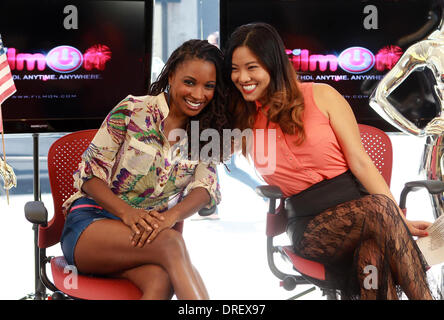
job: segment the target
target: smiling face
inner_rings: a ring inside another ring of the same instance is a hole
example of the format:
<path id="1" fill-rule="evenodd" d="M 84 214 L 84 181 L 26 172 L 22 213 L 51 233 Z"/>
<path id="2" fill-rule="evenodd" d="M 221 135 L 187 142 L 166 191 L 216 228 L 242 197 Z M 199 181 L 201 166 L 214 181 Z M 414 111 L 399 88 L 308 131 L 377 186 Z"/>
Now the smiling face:
<path id="1" fill-rule="evenodd" d="M 259 101 L 263 103 L 265 102 L 267 89 L 270 82 L 270 75 L 254 53 L 246 46 L 240 46 L 233 51 L 232 60 L 232 64 L 231 79 L 246 101 Z"/>
<path id="2" fill-rule="evenodd" d="M 200 59 L 194 58 L 185 61 L 177 66 L 176 70 L 169 75 L 170 93 L 170 112 L 179 116 L 185 116 L 190 117 L 199 114 L 211 100 L 213 98 L 216 86 L 216 69 L 213 63 Z"/>

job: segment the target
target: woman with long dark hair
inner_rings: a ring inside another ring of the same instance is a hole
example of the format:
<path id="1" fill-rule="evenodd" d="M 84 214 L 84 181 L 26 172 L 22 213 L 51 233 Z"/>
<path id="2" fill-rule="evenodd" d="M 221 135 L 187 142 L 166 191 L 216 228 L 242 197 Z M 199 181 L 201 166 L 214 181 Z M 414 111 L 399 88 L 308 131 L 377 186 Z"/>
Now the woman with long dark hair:
<path id="1" fill-rule="evenodd" d="M 251 128 L 256 135 L 256 129 L 276 131 L 276 167 L 273 173 L 263 174 L 263 179 L 269 184 L 279 186 L 287 198 L 286 207 L 289 218 L 287 231 L 295 251 L 302 256 L 322 263 L 326 266 L 327 284 L 342 291 L 343 295 L 350 298 L 373 299 L 398 299 L 399 288 L 403 290 L 410 299 L 432 299 L 425 274 L 426 264 L 411 235 L 424 236 L 430 223 L 407 221 L 396 203 L 387 185 L 361 144 L 358 126 L 351 108 L 343 97 L 329 85 L 314 83 L 300 83 L 285 52 L 283 42 L 275 29 L 266 23 L 253 23 L 237 27 L 229 40 L 225 53 L 225 73 L 229 81 L 230 111 L 234 116 L 236 127 L 242 130 Z M 365 281 L 368 266 L 374 266 L 378 272 L 377 286 L 368 286 Z M 262 161 L 258 161 L 256 145 L 252 155 L 256 167 L 260 174 Z"/>
<path id="2" fill-rule="evenodd" d="M 64 203 L 67 216 L 61 240 L 62 249 L 68 263 L 75 266 L 82 273 L 106 275 L 127 278 L 143 291 L 142 299 L 170 299 L 174 293 L 178 299 L 208 299 L 208 294 L 199 274 L 192 264 L 181 233 L 172 227 L 204 207 L 211 207 L 220 202 L 220 193 L 215 168 L 219 159 L 214 157 L 205 161 L 190 158 L 190 123 L 195 120 L 201 131 L 209 127 L 221 132 L 228 124 L 223 100 L 224 90 L 222 76 L 223 55 L 218 48 L 203 40 L 191 40 L 184 43 L 172 53 L 157 81 L 151 85 L 147 96 L 137 97 L 131 95 L 119 103 L 109 114 L 83 156 L 78 170 L 74 175 L 77 192 Z M 174 130 L 184 133 L 189 134 L 176 135 Z"/>

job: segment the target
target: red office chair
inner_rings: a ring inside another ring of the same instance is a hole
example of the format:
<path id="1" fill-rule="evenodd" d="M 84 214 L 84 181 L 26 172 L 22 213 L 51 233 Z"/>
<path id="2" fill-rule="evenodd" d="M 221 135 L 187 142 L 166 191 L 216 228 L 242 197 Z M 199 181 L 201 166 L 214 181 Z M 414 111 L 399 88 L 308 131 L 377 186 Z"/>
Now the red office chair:
<path id="1" fill-rule="evenodd" d="M 270 269 L 275 276 L 281 280 L 281 285 L 287 290 L 292 290 L 299 284 L 314 284 L 320 287 L 327 299 L 337 299 L 337 292 L 325 286 L 325 269 L 323 264 L 309 260 L 303 258 L 294 253 L 291 246 L 281 246 L 272 244 L 275 237 L 285 232 L 287 220 L 286 212 L 284 207 L 285 199 L 279 187 L 275 186 L 260 186 L 255 191 L 262 197 L 266 197 L 270 199 L 266 225 L 267 247 L 267 258 Z M 361 139 L 365 149 L 382 175 L 389 186 L 391 181 L 392 161 L 392 145 L 390 140 L 386 133 L 376 128 L 366 125 L 359 124 Z M 440 181 L 414 181 L 406 183 L 401 195 L 400 206 L 405 214 L 405 207 L 407 194 L 411 191 L 415 191 L 421 188 L 426 188 L 428 192 L 434 194 L 444 192 L 444 183 Z M 293 267 L 299 274 L 288 274 L 282 271 L 276 266 L 275 261 L 274 253 L 278 253 L 286 260 L 290 262 Z M 276 200 L 280 198 L 280 205 L 276 210 Z M 307 293 L 312 290 L 306 290 Z"/>
<path id="2" fill-rule="evenodd" d="M 36 281 L 41 280 L 45 287 L 54 292 L 53 298 L 62 298 L 66 295 L 71 298 L 94 300 L 128 300 L 139 299 L 143 293 L 135 285 L 128 280 L 88 276 L 79 274 L 77 280 L 77 286 L 72 285 L 72 279 L 71 270 L 63 256 L 51 257 L 46 257 L 46 248 L 59 243 L 65 220 L 62 210 L 62 203 L 75 192 L 73 185 L 73 174 L 78 168 L 83 153 L 87 148 L 98 130 L 84 130 L 65 135 L 52 144 L 48 153 L 48 171 L 55 212 L 53 218 L 47 223 L 47 211 L 42 202 L 34 201 L 25 204 L 25 215 L 28 220 L 38 226 L 38 253 L 36 257 L 36 265 L 40 266 Z M 49 280 L 46 271 L 46 263 L 50 263 L 54 284 Z M 178 223 L 174 228 L 182 233 L 184 223 Z M 41 291 L 38 296 L 46 296 Z"/>

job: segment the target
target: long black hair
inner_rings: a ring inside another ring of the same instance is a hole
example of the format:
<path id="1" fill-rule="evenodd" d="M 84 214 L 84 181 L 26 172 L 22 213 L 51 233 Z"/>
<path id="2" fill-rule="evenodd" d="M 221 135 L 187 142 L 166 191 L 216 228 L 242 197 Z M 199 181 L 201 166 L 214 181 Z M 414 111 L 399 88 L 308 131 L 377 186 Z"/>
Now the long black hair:
<path id="1" fill-rule="evenodd" d="M 234 116 L 236 126 L 242 130 L 253 127 L 256 111 L 256 107 L 254 103 L 244 101 L 241 94 L 231 80 L 232 60 L 233 52 L 240 47 L 247 47 L 259 60 L 269 74 L 270 78 L 270 83 L 265 94 L 269 108 L 268 115 L 268 120 L 279 124 L 282 129 L 285 133 L 296 134 L 298 137 L 299 143 L 303 141 L 305 137 L 303 124 L 301 119 L 304 108 L 303 96 L 297 85 L 297 78 L 296 73 L 289 60 L 285 50 L 284 44 L 280 36 L 274 27 L 268 24 L 259 22 L 239 26 L 231 35 L 225 51 L 224 73 L 228 84 L 228 94 L 230 97 L 229 110 Z"/>
<path id="2" fill-rule="evenodd" d="M 191 137 L 191 121 L 199 121 L 199 138 L 205 129 L 214 129 L 218 131 L 220 139 L 220 161 L 223 161 L 223 129 L 227 129 L 231 128 L 229 115 L 227 111 L 225 100 L 226 96 L 225 82 L 223 76 L 223 54 L 219 48 L 211 44 L 206 40 L 191 39 L 185 42 L 172 53 L 155 82 L 150 85 L 148 95 L 157 95 L 163 92 L 167 91 L 169 76 L 174 73 L 177 67 L 184 62 L 191 59 L 199 59 L 213 63 L 216 69 L 216 86 L 213 98 L 205 108 L 197 115 L 189 118 L 186 129 L 188 137 Z M 199 152 L 206 143 L 199 140 Z M 189 139 L 189 156 L 191 156 L 191 139 Z"/>

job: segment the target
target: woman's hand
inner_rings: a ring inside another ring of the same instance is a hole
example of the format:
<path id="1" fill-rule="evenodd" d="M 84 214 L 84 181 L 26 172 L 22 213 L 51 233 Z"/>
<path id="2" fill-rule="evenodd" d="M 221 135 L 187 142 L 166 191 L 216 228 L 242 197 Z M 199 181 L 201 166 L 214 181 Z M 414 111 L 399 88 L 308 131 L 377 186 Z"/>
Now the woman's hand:
<path id="1" fill-rule="evenodd" d="M 412 221 L 406 220 L 406 223 L 408 228 L 410 232 L 413 236 L 423 237 L 428 236 L 428 232 L 425 230 L 433 223 L 422 221 Z"/>
<path id="2" fill-rule="evenodd" d="M 143 226 L 140 233 L 133 233 L 132 239 L 131 239 L 133 246 L 144 247 L 145 243 L 149 243 L 154 240 L 157 235 L 163 230 L 173 227 L 177 220 L 172 214 L 168 214 L 168 210 L 162 214 L 156 211 L 149 211 L 148 214 L 156 221 L 155 226 L 156 224 L 156 228 L 146 229 Z"/>
<path id="3" fill-rule="evenodd" d="M 155 228 L 145 229 L 149 226 L 139 225 L 138 234 L 134 228 L 131 240 L 134 246 L 143 247 L 147 243 L 152 242 L 162 230 L 169 229 L 173 227 L 177 221 L 182 221 L 208 204 L 211 199 L 207 190 L 202 187 L 196 187 L 181 201 L 166 211 L 162 213 L 155 211 L 146 211 L 156 224 L 151 224 Z M 142 228 L 140 233 L 139 228 Z"/>
<path id="4" fill-rule="evenodd" d="M 129 210 L 127 210 L 121 220 L 133 231 L 132 243 L 135 247 L 138 243 L 138 241 L 134 242 L 134 235 L 140 237 L 146 233 L 149 235 L 154 230 L 158 228 L 160 224 L 164 219 L 163 215 L 157 214 L 153 214 L 153 212 L 148 212 L 147 210 L 132 208 Z"/>

